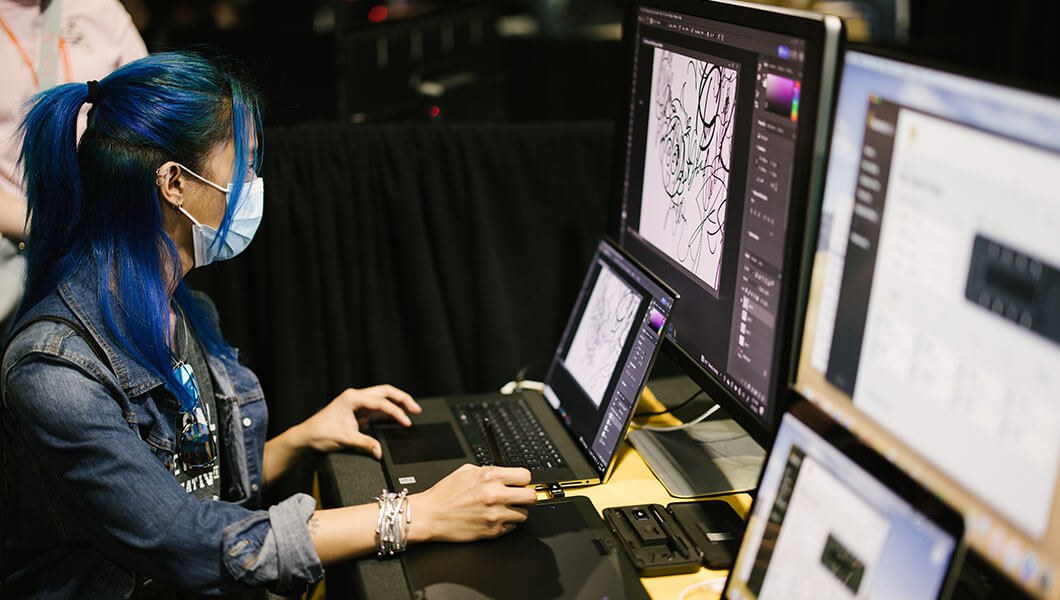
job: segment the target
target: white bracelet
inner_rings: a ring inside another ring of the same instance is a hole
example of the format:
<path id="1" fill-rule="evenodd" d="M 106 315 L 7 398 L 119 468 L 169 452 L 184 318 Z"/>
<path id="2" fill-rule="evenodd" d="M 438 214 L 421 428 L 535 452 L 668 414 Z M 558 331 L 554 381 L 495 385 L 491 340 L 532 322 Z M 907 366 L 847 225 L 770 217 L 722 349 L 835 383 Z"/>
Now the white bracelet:
<path id="1" fill-rule="evenodd" d="M 392 493 L 384 489 L 376 499 L 380 509 L 376 530 L 376 544 L 377 554 L 380 558 L 393 555 L 406 549 L 411 521 L 411 511 L 408 499 L 407 489 L 402 489 L 401 493 Z"/>

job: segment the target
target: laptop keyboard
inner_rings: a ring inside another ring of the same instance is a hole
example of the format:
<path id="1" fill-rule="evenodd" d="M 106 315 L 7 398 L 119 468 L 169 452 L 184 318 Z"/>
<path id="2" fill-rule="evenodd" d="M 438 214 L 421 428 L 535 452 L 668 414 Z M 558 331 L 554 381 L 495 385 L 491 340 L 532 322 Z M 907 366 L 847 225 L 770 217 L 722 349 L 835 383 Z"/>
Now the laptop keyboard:
<path id="1" fill-rule="evenodd" d="M 451 406 L 474 453 L 476 462 L 480 465 L 500 464 L 504 466 L 520 466 L 535 471 L 562 467 L 565 463 L 543 428 L 522 397 L 514 396 L 510 399 L 461 403 Z M 490 429 L 496 442 L 495 450 L 491 452 Z M 502 459 L 495 463 L 493 457 L 498 453 Z"/>

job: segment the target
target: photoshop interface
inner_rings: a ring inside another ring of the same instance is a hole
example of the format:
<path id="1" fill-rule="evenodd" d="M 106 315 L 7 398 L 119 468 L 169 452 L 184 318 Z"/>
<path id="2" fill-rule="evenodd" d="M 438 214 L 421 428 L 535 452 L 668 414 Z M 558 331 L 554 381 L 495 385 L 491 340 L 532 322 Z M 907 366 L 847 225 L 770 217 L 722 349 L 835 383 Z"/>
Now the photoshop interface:
<path id="1" fill-rule="evenodd" d="M 676 312 L 670 337 L 760 416 L 766 415 L 778 327 L 784 251 L 806 45 L 802 40 L 663 11 L 642 8 L 638 21 L 638 43 L 633 74 L 634 97 L 630 115 L 647 113 L 646 126 L 629 126 L 622 233 L 645 242 L 686 275 L 695 288 L 693 294 L 719 307 L 718 317 L 705 323 L 684 311 Z M 700 339 L 720 323 L 728 324 L 727 345 L 719 352 L 701 346 Z M 645 145 L 641 181 L 637 183 L 638 145 Z M 685 307 L 702 305 L 684 290 Z M 726 280 L 722 270 L 727 264 L 734 274 Z M 649 73 L 650 81 L 637 81 Z"/>

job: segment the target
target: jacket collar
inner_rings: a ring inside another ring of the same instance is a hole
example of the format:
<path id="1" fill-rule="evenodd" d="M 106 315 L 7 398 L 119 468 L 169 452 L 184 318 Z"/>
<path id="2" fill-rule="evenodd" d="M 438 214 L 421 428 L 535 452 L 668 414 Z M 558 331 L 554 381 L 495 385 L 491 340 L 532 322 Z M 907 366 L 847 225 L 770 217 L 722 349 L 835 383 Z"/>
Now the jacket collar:
<path id="1" fill-rule="evenodd" d="M 84 326 L 94 340 L 103 350 L 121 386 L 130 397 L 137 396 L 163 384 L 162 380 L 144 366 L 121 347 L 117 337 L 106 327 L 95 269 L 89 265 L 76 271 L 58 287 L 58 294 L 62 301 Z M 118 335 L 127 339 L 131 338 L 124 317 L 116 311 L 114 315 Z"/>

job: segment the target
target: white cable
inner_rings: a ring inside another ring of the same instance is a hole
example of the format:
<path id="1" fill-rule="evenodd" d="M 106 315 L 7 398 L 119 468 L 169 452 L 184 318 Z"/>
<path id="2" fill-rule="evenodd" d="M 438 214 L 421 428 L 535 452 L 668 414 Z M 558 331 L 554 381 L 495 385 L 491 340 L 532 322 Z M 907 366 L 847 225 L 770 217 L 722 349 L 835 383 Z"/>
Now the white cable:
<path id="1" fill-rule="evenodd" d="M 532 380 L 527 380 L 511 380 L 502 386 L 499 391 L 503 394 L 510 394 L 517 391 L 526 390 L 543 391 L 544 387 L 544 382 Z"/>
<path id="2" fill-rule="evenodd" d="M 685 600 L 688 593 L 698 588 L 711 586 L 713 592 L 720 592 L 727 578 L 715 578 L 695 583 L 688 586 L 682 590 L 679 596 L 679 600 Z"/>
<path id="3" fill-rule="evenodd" d="M 651 426 L 634 423 L 633 427 L 645 430 L 662 432 L 671 431 L 675 431 L 685 429 L 697 424 L 707 418 L 719 409 L 719 405 L 715 403 L 704 413 L 691 421 L 674 426 Z"/>

